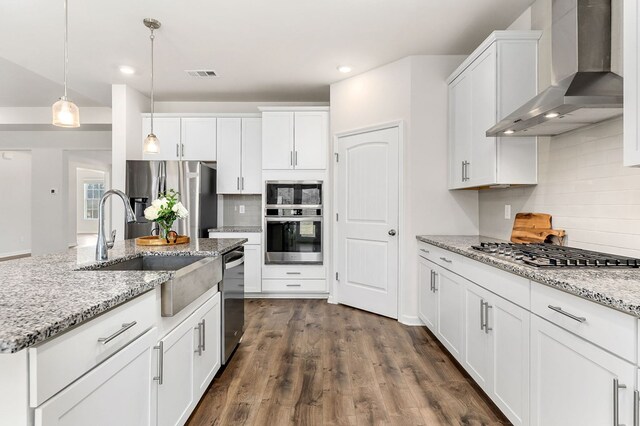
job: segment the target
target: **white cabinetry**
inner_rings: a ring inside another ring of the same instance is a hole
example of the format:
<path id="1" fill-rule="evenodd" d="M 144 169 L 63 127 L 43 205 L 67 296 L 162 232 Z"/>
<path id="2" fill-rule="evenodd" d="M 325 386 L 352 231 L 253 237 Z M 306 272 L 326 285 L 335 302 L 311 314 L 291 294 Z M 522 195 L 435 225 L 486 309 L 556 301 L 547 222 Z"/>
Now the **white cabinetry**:
<path id="1" fill-rule="evenodd" d="M 142 153 L 142 159 L 147 160 L 163 160 L 167 161 L 174 160 L 207 161 L 216 161 L 216 128 L 217 122 L 215 117 L 175 117 L 153 116 L 154 131 L 159 141 L 159 153 Z M 150 132 L 150 117 L 145 114 L 142 118 L 142 138 L 139 145 L 142 150 L 142 142 Z"/>
<path id="2" fill-rule="evenodd" d="M 35 410 L 35 426 L 70 426 L 81 425 L 110 426 L 114 425 L 131 426 L 151 426 L 156 424 L 155 409 L 156 405 L 153 378 L 156 372 L 156 365 L 153 347 L 157 337 L 157 329 L 153 328 L 115 354 L 110 358 L 50 399 Z"/>
<path id="3" fill-rule="evenodd" d="M 266 170 L 326 170 L 328 151 L 328 112 L 326 108 L 312 110 L 296 111 L 270 111 L 263 108 L 262 137 L 263 144 L 262 157 L 262 168 Z"/>
<path id="4" fill-rule="evenodd" d="M 262 194 L 261 185 L 261 120 L 257 118 L 219 118 L 217 132 L 217 164 L 217 192 L 221 194 Z"/>
<path id="5" fill-rule="evenodd" d="M 497 185 L 537 184 L 537 142 L 535 137 L 525 138 L 504 138 L 486 137 L 485 132 L 498 121 L 537 94 L 537 42 L 541 34 L 537 31 L 496 31 L 479 46 L 448 79 L 449 89 L 449 183 L 450 189 L 475 188 Z"/>
<path id="6" fill-rule="evenodd" d="M 538 426 L 573 425 L 604 425 L 611 424 L 616 412 L 619 417 L 617 424 L 632 425 L 634 384 L 636 377 L 636 367 L 547 321 L 532 314 L 531 325 L 531 424 Z M 626 387 L 615 387 L 616 381 Z"/>
<path id="7" fill-rule="evenodd" d="M 640 166 L 640 67 L 638 63 L 639 57 L 638 47 L 640 46 L 640 8 L 637 1 L 632 1 L 628 2 L 624 2 L 624 21 L 623 25 L 624 33 L 624 51 L 623 55 L 624 59 L 624 166 Z"/>
<path id="8" fill-rule="evenodd" d="M 159 376 L 162 380 L 157 380 L 157 392 L 158 398 L 157 411 L 158 425 L 179 425 L 184 424 L 195 407 L 200 397 L 213 378 L 220 366 L 221 361 L 220 334 L 221 327 L 220 306 L 220 292 L 216 294 L 190 316 L 159 341 L 158 348 L 163 352 L 159 362 Z"/>
<path id="9" fill-rule="evenodd" d="M 435 278 L 434 275 L 435 271 L 433 268 L 433 264 L 420 256 L 418 264 L 419 270 L 418 276 L 419 282 L 419 300 L 418 313 L 419 317 L 430 330 L 435 334 L 437 331 L 437 294 L 434 287 Z"/>
<path id="10" fill-rule="evenodd" d="M 462 279 L 454 274 L 440 267 L 436 267 L 434 289 L 437 294 L 437 335 L 443 344 L 458 361 L 462 363 L 463 355 L 463 342 L 464 294 L 464 283 Z"/>

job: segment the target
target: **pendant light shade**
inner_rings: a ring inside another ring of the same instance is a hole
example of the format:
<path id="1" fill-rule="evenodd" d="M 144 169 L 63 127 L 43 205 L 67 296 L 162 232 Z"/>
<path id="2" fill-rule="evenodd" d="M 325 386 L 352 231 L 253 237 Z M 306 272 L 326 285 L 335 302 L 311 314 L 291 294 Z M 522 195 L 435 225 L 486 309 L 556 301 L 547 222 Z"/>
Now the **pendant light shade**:
<path id="1" fill-rule="evenodd" d="M 80 126 L 79 117 L 79 109 L 75 104 L 64 96 L 52 105 L 52 124 L 61 127 L 74 128 Z"/>
<path id="2" fill-rule="evenodd" d="M 143 152 L 153 154 L 159 152 L 159 141 L 153 130 L 154 98 L 154 30 L 160 28 L 161 24 L 159 21 L 151 18 L 147 18 L 142 21 L 146 27 L 150 29 L 151 53 L 151 89 L 150 102 L 151 106 L 150 125 L 150 132 L 145 139 L 143 143 Z"/>
<path id="3" fill-rule="evenodd" d="M 80 126 L 79 114 L 79 110 L 73 101 L 69 100 L 67 96 L 68 53 L 68 4 L 67 0 L 64 0 L 65 22 L 64 45 L 64 94 L 52 107 L 52 124 L 59 127 L 75 128 Z"/>

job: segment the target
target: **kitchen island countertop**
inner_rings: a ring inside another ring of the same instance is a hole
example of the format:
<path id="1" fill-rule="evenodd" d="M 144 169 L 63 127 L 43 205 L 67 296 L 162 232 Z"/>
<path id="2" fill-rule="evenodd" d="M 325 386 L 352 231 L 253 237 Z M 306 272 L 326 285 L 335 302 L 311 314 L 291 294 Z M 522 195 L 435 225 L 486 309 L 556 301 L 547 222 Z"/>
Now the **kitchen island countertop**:
<path id="1" fill-rule="evenodd" d="M 75 248 L 59 253 L 0 262 L 0 349 L 0 353 L 13 353 L 44 341 L 156 287 L 171 278 L 175 272 L 167 271 L 105 271 L 96 268 L 102 265 L 116 263 L 143 255 L 166 256 L 196 256 L 215 257 L 228 252 L 244 244 L 246 239 L 203 239 L 194 239 L 188 244 L 163 247 L 139 247 L 131 240 L 116 243 L 113 249 L 109 249 L 109 260 L 102 262 L 95 261 L 95 246 Z"/>
<path id="2" fill-rule="evenodd" d="M 582 298 L 610 307 L 640 318 L 640 268 L 599 268 L 595 267 L 583 268 L 564 267 L 558 268 L 538 268 L 519 263 L 472 249 L 471 245 L 477 245 L 481 242 L 507 242 L 487 237 L 477 236 L 443 235 L 418 235 L 416 240 L 424 242 L 523 277 L 575 295 Z"/>

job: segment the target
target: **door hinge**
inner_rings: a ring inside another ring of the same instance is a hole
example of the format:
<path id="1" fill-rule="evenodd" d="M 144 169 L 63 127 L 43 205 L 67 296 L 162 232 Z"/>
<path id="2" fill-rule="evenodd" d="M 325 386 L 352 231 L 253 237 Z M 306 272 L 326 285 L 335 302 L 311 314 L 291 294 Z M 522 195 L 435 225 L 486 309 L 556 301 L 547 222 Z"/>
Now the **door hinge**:
<path id="1" fill-rule="evenodd" d="M 335 277 L 336 281 L 339 281 L 339 274 L 340 273 L 336 272 Z"/>
<path id="2" fill-rule="evenodd" d="M 339 154 L 337 153 L 334 154 L 335 156 L 336 163 L 340 162 L 339 161 Z"/>

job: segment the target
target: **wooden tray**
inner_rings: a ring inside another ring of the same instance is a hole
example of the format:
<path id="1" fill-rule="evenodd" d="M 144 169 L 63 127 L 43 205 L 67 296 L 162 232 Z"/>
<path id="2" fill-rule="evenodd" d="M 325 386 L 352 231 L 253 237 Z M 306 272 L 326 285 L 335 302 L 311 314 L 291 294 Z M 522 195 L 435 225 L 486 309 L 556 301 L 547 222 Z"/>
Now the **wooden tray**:
<path id="1" fill-rule="evenodd" d="M 538 213 L 518 213 L 515 218 L 511 236 L 511 241 L 515 243 L 537 243 L 550 242 L 562 245 L 565 237 L 565 231 L 558 229 L 552 229 L 552 216 L 548 214 Z"/>
<path id="2" fill-rule="evenodd" d="M 169 246 L 174 245 L 185 244 L 190 242 L 190 237 L 182 235 L 174 237 L 170 236 L 168 243 L 166 239 L 159 236 L 147 236 L 139 237 L 135 239 L 136 245 L 145 246 Z"/>

